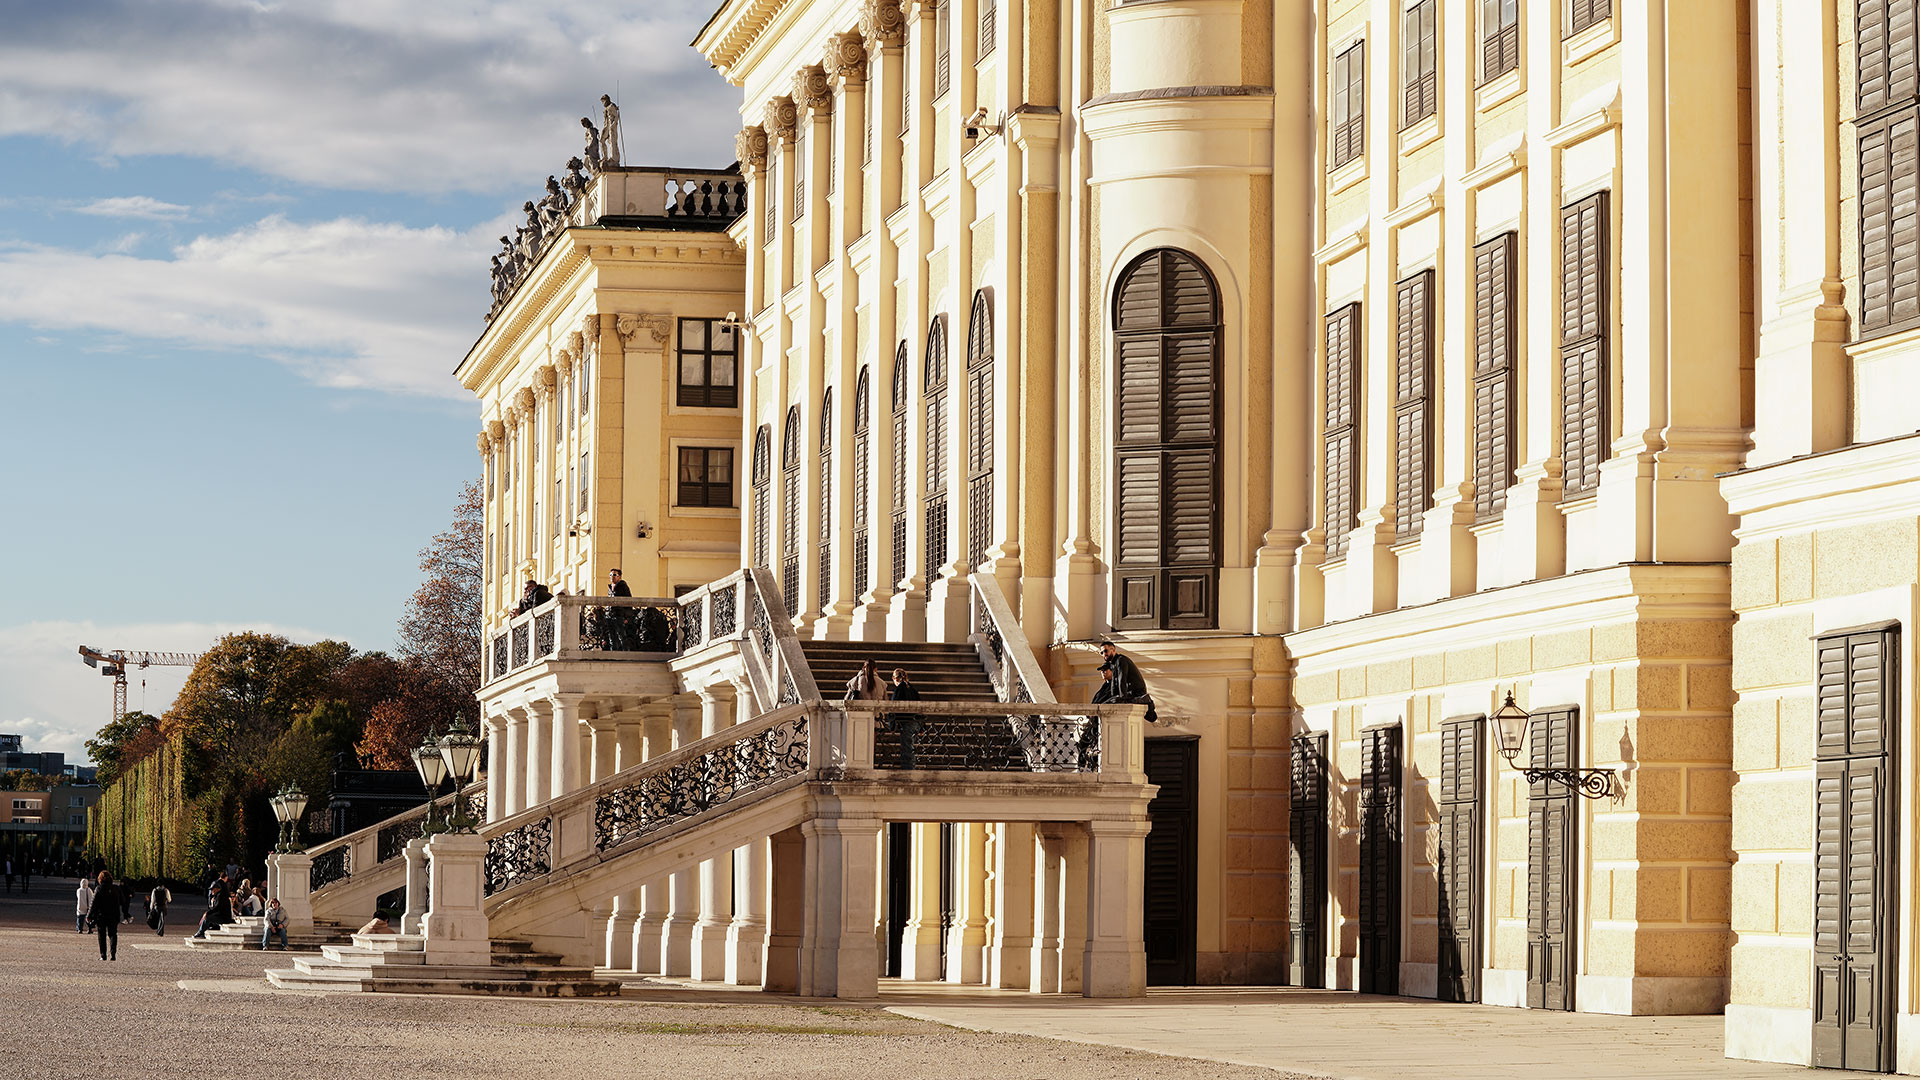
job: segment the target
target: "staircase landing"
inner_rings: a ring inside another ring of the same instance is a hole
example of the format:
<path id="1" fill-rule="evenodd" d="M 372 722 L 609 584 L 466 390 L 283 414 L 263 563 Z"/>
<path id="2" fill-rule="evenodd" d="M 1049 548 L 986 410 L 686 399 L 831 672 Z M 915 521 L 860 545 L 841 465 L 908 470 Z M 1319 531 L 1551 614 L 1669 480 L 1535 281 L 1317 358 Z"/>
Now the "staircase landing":
<path id="1" fill-rule="evenodd" d="M 620 981 L 597 978 L 592 967 L 563 966 L 557 955 L 534 952 L 528 942 L 498 939 L 492 942 L 491 965 L 427 965 L 422 935 L 384 935 L 354 934 L 351 945 L 326 945 L 320 957 L 298 957 L 291 969 L 267 970 L 266 977 L 277 988 L 347 992 L 430 993 L 536 997 L 618 996 Z"/>

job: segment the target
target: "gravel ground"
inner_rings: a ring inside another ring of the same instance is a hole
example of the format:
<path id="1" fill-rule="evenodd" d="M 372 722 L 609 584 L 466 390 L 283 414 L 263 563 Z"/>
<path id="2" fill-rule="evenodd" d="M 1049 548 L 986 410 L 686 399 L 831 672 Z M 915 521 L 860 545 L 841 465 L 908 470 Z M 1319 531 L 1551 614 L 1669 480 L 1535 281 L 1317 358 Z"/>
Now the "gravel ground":
<path id="1" fill-rule="evenodd" d="M 179 945 L 178 927 L 160 940 L 137 921 L 124 927 L 117 962 L 100 961 L 93 937 L 72 932 L 72 880 L 36 882 L 33 897 L 0 896 L 0 977 L 8 991 L 11 1056 L 37 1079 L 249 1075 L 352 1080 L 554 1076 L 647 1077 L 651 1080 L 778 1077 L 975 1077 L 996 1080 L 1070 1080 L 1082 1077 L 1273 1080 L 1283 1073 L 1043 1039 L 968 1032 L 860 1006 L 660 1001 L 663 991 L 617 1000 L 548 1001 L 430 996 L 277 992 L 269 989 L 260 971 L 284 962 L 279 955 L 192 951 Z"/>

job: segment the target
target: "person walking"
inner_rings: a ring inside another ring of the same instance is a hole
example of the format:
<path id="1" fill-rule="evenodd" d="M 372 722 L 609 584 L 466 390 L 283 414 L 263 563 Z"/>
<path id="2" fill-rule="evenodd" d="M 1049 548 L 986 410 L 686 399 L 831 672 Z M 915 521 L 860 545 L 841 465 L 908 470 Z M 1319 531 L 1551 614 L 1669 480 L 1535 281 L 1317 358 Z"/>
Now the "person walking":
<path id="1" fill-rule="evenodd" d="M 164 936 L 167 910 L 172 898 L 170 891 L 164 882 L 157 882 L 148 895 L 148 922 L 158 936 Z"/>
<path id="2" fill-rule="evenodd" d="M 889 693 L 885 680 L 880 676 L 874 659 L 866 659 L 854 676 L 848 680 L 843 701 L 848 703 L 860 701 L 887 700 Z"/>
<path id="3" fill-rule="evenodd" d="M 896 713 L 890 716 L 893 728 L 900 734 L 901 756 L 901 768 L 909 770 L 916 768 L 916 737 L 921 727 L 921 718 L 916 714 Z M 921 699 L 917 688 L 912 685 L 907 671 L 903 668 L 895 668 L 892 673 L 892 686 L 888 694 L 889 701 L 917 701 Z"/>
<path id="4" fill-rule="evenodd" d="M 288 947 L 287 931 L 288 917 L 277 896 L 269 902 L 264 914 L 265 918 L 260 946 L 261 951 L 266 951 L 273 936 L 278 936 L 281 950 L 285 952 Z"/>
<path id="5" fill-rule="evenodd" d="M 123 889 L 112 881 L 111 875 L 106 871 L 100 871 L 89 915 L 89 919 L 98 936 L 101 960 L 117 960 L 117 940 L 119 925 L 127 915 L 128 900 Z"/>
<path id="6" fill-rule="evenodd" d="M 91 878 L 81 877 L 76 890 L 76 933 L 83 935 L 86 931 L 94 894 L 94 882 Z"/>
<path id="7" fill-rule="evenodd" d="M 11 857 L 0 859 L 0 864 L 3 864 L 6 894 L 10 895 L 12 891 L 14 882 L 14 867 Z"/>

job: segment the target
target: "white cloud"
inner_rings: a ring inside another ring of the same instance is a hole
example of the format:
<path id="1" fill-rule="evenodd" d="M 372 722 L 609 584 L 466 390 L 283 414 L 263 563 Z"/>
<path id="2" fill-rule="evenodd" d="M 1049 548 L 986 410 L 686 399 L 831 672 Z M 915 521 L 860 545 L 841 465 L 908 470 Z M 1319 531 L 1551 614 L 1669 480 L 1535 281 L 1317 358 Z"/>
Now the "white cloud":
<path id="1" fill-rule="evenodd" d="M 0 322 L 17 321 L 42 330 L 95 330 L 206 347 L 253 351 L 283 362 L 319 384 L 465 398 L 450 372 L 481 330 L 487 255 L 502 227 L 497 220 L 464 232 L 341 219 L 305 225 L 274 215 L 235 232 L 198 237 L 174 248 L 166 258 L 146 258 L 116 251 L 95 252 L 45 246 L 0 247 Z"/>
<path id="2" fill-rule="evenodd" d="M 304 628 L 191 622 L 106 625 L 88 621 L 47 621 L 0 628 L 0 732 L 23 734 L 27 751 L 60 751 L 71 764 L 86 761 L 83 744 L 111 719 L 112 680 L 84 665 L 76 650 L 82 642 L 98 648 L 193 652 L 205 650 L 224 634 L 246 630 L 280 634 L 302 643 L 330 636 Z M 154 667 L 129 671 L 128 707 L 159 715 L 169 707 L 186 680 L 188 667 Z"/>
<path id="3" fill-rule="evenodd" d="M 190 207 L 161 201 L 148 196 L 125 196 L 99 199 L 73 208 L 76 213 L 95 216 L 173 221 L 186 217 Z"/>
<path id="4" fill-rule="evenodd" d="M 503 190 L 552 172 L 581 147 L 580 115 L 598 112 L 597 95 L 618 89 L 629 158 L 657 164 L 720 165 L 730 160 L 739 98 L 688 45 L 716 0 L 594 0 L 536 4 L 518 0 L 304 0 L 300 4 L 243 0 L 178 0 L 161 6 L 136 0 L 73 0 L 59 4 L 12 4 L 0 43 L 0 135 L 29 134 L 61 139 L 96 155 L 177 154 L 205 157 L 320 186 L 420 192 Z"/>

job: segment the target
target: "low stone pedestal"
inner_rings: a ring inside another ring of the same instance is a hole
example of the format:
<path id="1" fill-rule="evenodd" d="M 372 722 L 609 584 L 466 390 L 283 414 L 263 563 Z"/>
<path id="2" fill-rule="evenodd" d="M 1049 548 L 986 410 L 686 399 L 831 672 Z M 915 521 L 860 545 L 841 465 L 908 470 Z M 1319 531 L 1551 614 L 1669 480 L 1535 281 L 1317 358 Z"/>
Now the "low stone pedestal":
<path id="1" fill-rule="evenodd" d="M 314 922 L 310 893 L 312 858 L 304 853 L 274 853 L 268 857 L 268 879 L 269 895 L 279 899 L 288 919 L 289 935 L 309 933 L 313 930 Z"/>
<path id="2" fill-rule="evenodd" d="M 424 921 L 428 905 L 427 838 L 415 838 L 407 842 L 404 849 L 405 867 L 405 908 L 400 921 L 400 931 L 404 934 L 419 934 L 424 932 Z"/>
<path id="3" fill-rule="evenodd" d="M 488 920 L 484 909 L 483 866 L 487 851 L 486 840 L 475 834 L 441 833 L 427 840 L 429 903 L 424 919 L 425 963 L 432 965 L 465 965 L 484 966 L 492 962 Z"/>

